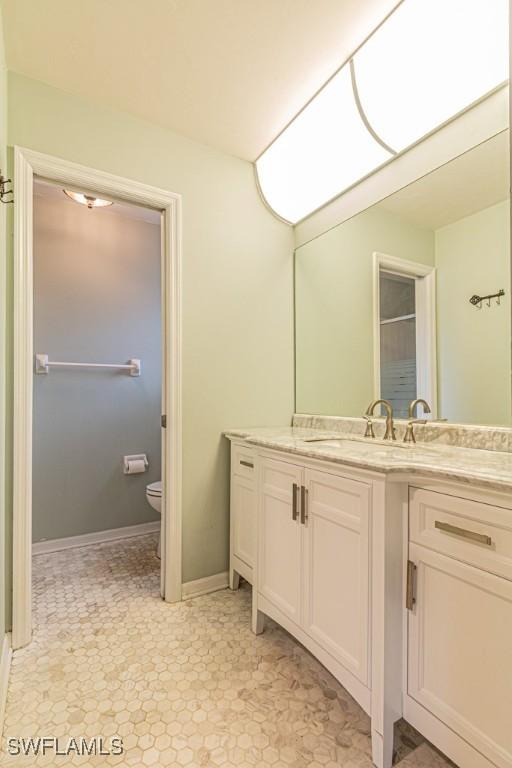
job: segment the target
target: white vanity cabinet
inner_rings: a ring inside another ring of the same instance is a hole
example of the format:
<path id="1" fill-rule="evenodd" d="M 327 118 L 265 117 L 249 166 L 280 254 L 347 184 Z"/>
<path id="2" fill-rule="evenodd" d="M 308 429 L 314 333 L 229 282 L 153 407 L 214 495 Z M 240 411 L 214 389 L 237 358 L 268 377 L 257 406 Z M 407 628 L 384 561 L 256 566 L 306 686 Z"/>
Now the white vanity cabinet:
<path id="1" fill-rule="evenodd" d="M 408 610 L 405 709 L 405 718 L 464 768 L 512 767 L 512 509 L 424 489 L 411 488 L 409 506 L 409 544 L 410 578 L 414 578 L 414 603 Z"/>
<path id="2" fill-rule="evenodd" d="M 263 456 L 259 461 L 258 500 L 258 562 L 256 582 L 258 609 L 278 621 L 319 657 L 351 692 L 364 704 L 368 699 L 367 687 L 369 683 L 369 551 L 370 486 L 337 474 Z"/>
<path id="3" fill-rule="evenodd" d="M 392 474 L 299 454 L 292 446 L 289 452 L 241 442 L 232 444 L 232 482 L 231 568 L 253 582 L 253 631 L 262 632 L 266 615 L 280 624 L 320 660 L 371 716 L 373 763 L 380 768 L 392 768 L 394 722 L 403 717 L 461 768 L 512 768 L 512 494 L 450 479 L 426 478 L 408 471 Z"/>
<path id="4" fill-rule="evenodd" d="M 382 474 L 248 444 L 233 439 L 231 467 L 231 541 L 230 564 L 232 589 L 238 587 L 238 574 L 252 582 L 253 631 L 263 632 L 265 616 L 275 620 L 307 648 L 351 694 L 372 718 L 372 748 L 374 764 L 382 768 L 391 767 L 393 748 L 393 724 L 401 715 L 401 673 L 392 678 L 393 670 L 399 669 L 402 652 L 401 618 L 403 607 L 401 596 L 401 574 L 403 501 L 396 489 L 388 488 Z"/>
<path id="5" fill-rule="evenodd" d="M 230 520 L 230 569 L 229 574 L 230 588 L 237 589 L 240 575 L 252 584 L 253 580 L 253 570 L 256 552 L 256 458 L 253 450 L 241 444 L 233 443 L 231 453 Z"/>

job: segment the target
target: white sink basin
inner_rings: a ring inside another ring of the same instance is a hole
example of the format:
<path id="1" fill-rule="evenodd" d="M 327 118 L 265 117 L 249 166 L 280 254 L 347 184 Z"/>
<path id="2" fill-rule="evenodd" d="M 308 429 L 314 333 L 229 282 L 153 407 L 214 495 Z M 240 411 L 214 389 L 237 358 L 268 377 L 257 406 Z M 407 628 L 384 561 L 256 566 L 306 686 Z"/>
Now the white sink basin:
<path id="1" fill-rule="evenodd" d="M 379 447 L 409 449 L 417 447 L 415 443 L 409 442 L 385 440 L 377 438 L 366 438 L 355 435 L 353 436 L 317 438 L 305 438 L 303 442 L 321 447 L 341 447 L 347 443 L 356 443 L 363 444 L 367 447 L 371 448 L 375 448 Z"/>
<path id="2" fill-rule="evenodd" d="M 435 461 L 438 448 L 415 443 L 405 443 L 401 441 L 392 441 L 374 438 L 355 437 L 332 438 L 309 440 L 303 441 L 311 447 L 316 446 L 320 449 L 346 449 L 355 455 L 370 456 L 376 459 L 389 460 L 397 460 L 409 458 L 422 461 L 430 462 Z"/>
<path id="3" fill-rule="evenodd" d="M 323 445 L 327 448 L 338 448 L 349 443 L 357 443 L 360 445 L 364 445 L 365 448 L 378 448 L 382 451 L 382 448 L 404 448 L 406 451 L 417 447 L 415 443 L 410 443 L 398 442 L 398 440 L 379 440 L 376 438 L 357 438 L 344 437 L 334 440 L 319 440 L 315 441 L 314 445 L 322 446 Z"/>

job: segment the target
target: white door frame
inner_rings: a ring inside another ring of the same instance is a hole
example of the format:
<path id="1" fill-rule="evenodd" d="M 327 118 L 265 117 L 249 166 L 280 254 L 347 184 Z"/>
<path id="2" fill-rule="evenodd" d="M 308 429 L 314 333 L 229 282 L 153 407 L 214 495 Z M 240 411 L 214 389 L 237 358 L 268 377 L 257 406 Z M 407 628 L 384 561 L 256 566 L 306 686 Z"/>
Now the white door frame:
<path id="1" fill-rule="evenodd" d="M 428 265 L 378 252 L 373 252 L 373 328 L 374 398 L 381 398 L 380 361 L 380 285 L 379 281 L 380 271 L 383 270 L 422 280 L 417 284 L 416 301 L 416 314 L 419 319 L 416 324 L 416 347 L 424 350 L 428 366 L 419 366 L 417 373 L 419 388 L 419 396 L 425 398 L 430 405 L 433 419 L 437 418 L 437 363 L 436 340 L 436 268 L 432 265 Z"/>
<path id="2" fill-rule="evenodd" d="M 12 642 L 15 649 L 27 644 L 31 638 L 32 475 L 33 344 L 33 174 L 74 188 L 84 189 L 129 202 L 153 207 L 162 211 L 163 249 L 162 267 L 163 365 L 163 383 L 162 398 L 167 418 L 167 428 L 163 430 L 162 480 L 164 492 L 162 502 L 162 549 L 165 554 L 161 594 L 167 602 L 180 601 L 182 596 L 182 509 L 181 494 L 182 472 L 181 331 L 181 195 L 23 148 L 14 147 L 14 329 L 13 540 L 13 623 Z"/>

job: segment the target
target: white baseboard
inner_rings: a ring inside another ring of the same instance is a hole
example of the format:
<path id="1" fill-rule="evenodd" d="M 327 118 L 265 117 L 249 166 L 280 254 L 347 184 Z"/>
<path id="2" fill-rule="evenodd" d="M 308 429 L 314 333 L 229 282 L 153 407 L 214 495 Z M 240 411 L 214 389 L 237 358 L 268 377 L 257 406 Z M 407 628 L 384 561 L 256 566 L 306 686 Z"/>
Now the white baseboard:
<path id="1" fill-rule="evenodd" d="M 160 520 L 158 520 L 131 526 L 128 526 L 80 535 L 37 542 L 32 545 L 32 555 L 44 554 L 72 548 L 79 547 L 147 534 L 160 531 Z"/>
<path id="2" fill-rule="evenodd" d="M 0 734 L 3 733 L 3 728 L 8 686 L 9 676 L 12 656 L 12 652 L 10 639 L 10 635 L 6 634 L 4 637 L 0 654 Z"/>
<path id="3" fill-rule="evenodd" d="M 182 599 L 189 599 L 227 588 L 229 583 L 229 579 L 228 572 L 226 571 L 206 577 L 183 583 L 182 588 Z"/>

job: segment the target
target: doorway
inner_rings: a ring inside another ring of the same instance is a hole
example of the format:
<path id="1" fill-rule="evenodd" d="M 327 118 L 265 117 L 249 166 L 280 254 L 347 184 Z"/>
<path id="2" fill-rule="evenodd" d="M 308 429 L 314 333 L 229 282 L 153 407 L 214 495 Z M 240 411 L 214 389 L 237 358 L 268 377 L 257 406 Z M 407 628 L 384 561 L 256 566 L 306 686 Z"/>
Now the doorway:
<path id="1" fill-rule="evenodd" d="M 104 197 L 127 207 L 135 205 L 160 211 L 161 225 L 161 350 L 162 370 L 161 381 L 162 403 L 161 413 L 162 495 L 162 543 L 161 596 L 170 603 L 181 599 L 181 303 L 180 196 L 135 182 L 24 149 L 15 148 L 15 233 L 14 252 L 15 274 L 15 333 L 14 352 L 15 362 L 13 532 L 13 647 L 18 648 L 30 642 L 32 625 L 31 578 L 34 443 L 33 438 L 34 374 L 41 360 L 35 361 L 34 353 L 46 353 L 34 348 L 33 317 L 34 282 L 33 215 L 34 182 L 39 178 L 71 190 L 86 191 L 92 197 Z M 135 372 L 133 359 L 124 364 L 133 366 L 124 372 L 128 377 Z M 76 362 L 77 358 L 54 362 Z M 50 371 L 52 360 L 47 358 Z"/>
<path id="2" fill-rule="evenodd" d="M 435 266 L 378 253 L 373 253 L 374 317 L 374 395 L 376 399 L 383 398 L 391 402 L 396 418 L 407 418 L 409 403 L 418 397 L 424 398 L 431 406 L 434 419 L 437 411 L 436 321 L 435 290 Z"/>

